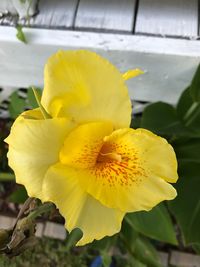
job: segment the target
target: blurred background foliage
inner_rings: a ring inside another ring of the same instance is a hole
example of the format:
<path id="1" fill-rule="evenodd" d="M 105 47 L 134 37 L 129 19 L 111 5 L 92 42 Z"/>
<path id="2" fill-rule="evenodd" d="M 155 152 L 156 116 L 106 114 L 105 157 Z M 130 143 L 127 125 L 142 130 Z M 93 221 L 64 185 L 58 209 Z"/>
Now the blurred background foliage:
<path id="1" fill-rule="evenodd" d="M 50 251 L 42 266 L 83 266 L 98 267 L 102 266 L 145 267 L 158 267 L 162 265 L 157 251 L 164 251 L 168 252 L 172 249 L 200 254 L 200 233 L 199 229 L 200 223 L 200 68 L 199 66 L 190 86 L 184 90 L 176 106 L 171 105 L 163 102 L 158 102 L 150 104 L 146 107 L 143 113 L 133 118 L 131 127 L 136 128 L 140 127 L 148 129 L 161 136 L 165 137 L 174 148 L 178 159 L 178 168 L 179 178 L 178 182 L 174 185 L 177 190 L 178 194 L 175 200 L 161 203 L 149 212 L 138 212 L 127 214 L 123 222 L 122 229 L 120 233 L 112 237 L 107 237 L 100 241 L 96 241 L 91 244 L 79 249 L 76 248 L 68 249 L 73 245 L 66 242 L 46 240 L 40 240 L 39 245 L 31 251 L 26 252 L 15 261 L 15 265 L 4 258 L 0 258 L 0 266 L 35 266 L 39 256 L 42 261 L 46 251 Z M 18 204 L 24 202 L 27 197 L 25 189 L 21 186 L 16 185 L 14 181 L 14 175 L 8 167 L 6 157 L 7 148 L 3 140 L 8 134 L 11 125 L 14 119 L 22 112 L 27 109 L 38 107 L 31 89 L 27 89 L 27 98 L 24 99 L 19 96 L 16 90 L 10 97 L 9 108 L 10 119 L 0 121 L 0 204 L 1 214 L 4 210 L 5 202 Z M 29 257 L 30 253 L 36 256 Z"/>

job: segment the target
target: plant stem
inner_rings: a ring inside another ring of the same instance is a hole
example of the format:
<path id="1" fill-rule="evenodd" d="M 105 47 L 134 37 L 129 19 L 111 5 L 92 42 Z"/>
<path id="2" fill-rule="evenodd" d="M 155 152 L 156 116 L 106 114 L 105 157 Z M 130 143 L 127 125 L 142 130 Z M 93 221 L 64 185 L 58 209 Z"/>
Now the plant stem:
<path id="1" fill-rule="evenodd" d="M 54 204 L 49 202 L 47 203 L 46 203 L 40 206 L 33 211 L 27 216 L 28 218 L 33 220 L 35 219 L 42 214 L 47 213 L 53 209 L 51 208 L 55 208 Z"/>
<path id="2" fill-rule="evenodd" d="M 52 118 L 51 116 L 45 109 L 42 105 L 41 102 L 41 98 L 39 94 L 38 93 L 36 88 L 32 87 L 33 92 L 38 105 L 43 115 L 44 119 L 48 119 Z"/>
<path id="3" fill-rule="evenodd" d="M 69 251 L 72 247 L 76 245 L 78 241 L 82 238 L 83 234 L 83 232 L 78 228 L 76 228 L 72 230 L 67 239 L 66 248 L 67 251 Z"/>
<path id="4" fill-rule="evenodd" d="M 2 172 L 4 173 L 0 173 L 0 181 L 11 181 L 15 180 L 15 175 L 11 173 L 6 173 Z"/>
<path id="5" fill-rule="evenodd" d="M 30 198 L 30 196 L 25 202 L 19 212 L 14 226 L 13 229 L 14 230 L 18 222 L 21 218 L 26 210 L 27 210 L 27 207 L 28 209 L 30 205 L 34 200 L 34 198 Z"/>

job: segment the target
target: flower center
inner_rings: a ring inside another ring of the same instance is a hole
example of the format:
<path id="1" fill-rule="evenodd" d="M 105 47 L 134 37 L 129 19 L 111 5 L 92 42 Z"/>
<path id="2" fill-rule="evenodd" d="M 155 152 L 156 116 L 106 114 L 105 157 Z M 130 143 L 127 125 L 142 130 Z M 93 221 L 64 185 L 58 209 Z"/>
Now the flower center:
<path id="1" fill-rule="evenodd" d="M 105 143 L 102 147 L 99 153 L 97 158 L 96 163 L 106 163 L 115 161 L 120 162 L 122 161 L 122 159 L 121 155 L 117 153 L 112 151 L 112 147 L 107 143 Z"/>
<path id="2" fill-rule="evenodd" d="M 81 168 L 82 169 L 86 169 L 94 167 L 97 163 L 97 159 L 100 155 L 104 158 L 99 158 L 99 160 L 107 162 L 108 158 L 113 157 L 117 157 L 109 154 L 115 151 L 110 144 L 108 146 L 104 141 L 104 137 L 110 135 L 113 130 L 113 125 L 109 122 L 91 122 L 93 123 L 84 124 L 77 127 L 69 133 L 65 140 L 63 145 L 61 148 L 59 155 L 60 162 L 65 165 L 73 167 L 77 169 Z"/>

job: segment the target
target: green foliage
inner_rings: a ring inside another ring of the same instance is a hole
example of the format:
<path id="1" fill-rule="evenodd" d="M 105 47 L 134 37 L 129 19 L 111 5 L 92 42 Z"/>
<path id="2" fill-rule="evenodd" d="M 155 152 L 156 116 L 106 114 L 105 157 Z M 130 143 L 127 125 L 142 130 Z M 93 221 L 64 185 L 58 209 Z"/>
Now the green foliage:
<path id="1" fill-rule="evenodd" d="M 12 259 L 9 259 L 4 256 L 0 255 L 0 266 L 3 267 L 36 267 L 34 266 L 51 267 L 55 266 L 64 267 L 88 267 L 88 262 L 90 262 L 92 257 L 89 253 L 84 253 L 84 251 L 79 251 L 72 253 L 71 252 L 67 253 L 65 249 L 65 243 L 63 242 L 44 238 L 39 240 L 37 245 L 31 249 L 25 252 L 21 255 Z"/>
<path id="2" fill-rule="evenodd" d="M 32 87 L 28 88 L 27 94 L 27 98 L 30 106 L 33 108 L 38 108 L 38 104 L 35 98 L 32 88 L 30 88 Z M 41 89 L 39 88 L 35 89 L 37 90 L 40 95 L 41 95 Z"/>
<path id="3" fill-rule="evenodd" d="M 170 216 L 164 204 L 162 203 L 152 209 L 151 211 L 147 212 L 144 211 L 140 212 L 131 213 L 126 216 L 126 221 L 138 232 L 148 237 L 152 238 L 156 240 L 162 241 L 170 244 L 177 245 L 176 235 L 174 229 Z"/>
<path id="4" fill-rule="evenodd" d="M 149 105 L 144 111 L 141 122 L 141 127 L 144 128 L 148 129 L 159 135 L 170 138 L 171 137 L 184 137 L 191 136 L 195 137 L 197 136 L 196 132 L 194 132 L 190 129 L 187 128 L 183 123 L 181 119 L 178 115 L 177 109 L 172 106 L 172 105 L 162 102 L 156 102 L 156 103 Z"/>
<path id="5" fill-rule="evenodd" d="M 200 254 L 200 244 L 194 244 L 193 247 L 194 251 L 198 254 Z"/>
<path id="6" fill-rule="evenodd" d="M 124 219 L 122 224 L 122 228 L 120 234 L 121 239 L 122 239 L 129 251 L 129 252 L 133 253 L 134 249 L 135 251 L 136 241 L 139 236 L 139 234 L 126 219 Z"/>
<path id="7" fill-rule="evenodd" d="M 29 108 L 33 109 L 38 107 L 37 101 L 35 99 L 32 88 L 28 88 L 27 93 L 27 99 L 25 98 L 21 98 L 18 94 L 17 90 L 12 93 L 10 97 L 10 102 L 8 108 L 10 114 L 10 118 L 12 119 L 16 119 L 25 109 Z M 41 89 L 39 88 L 35 89 L 37 90 L 38 95 L 41 95 Z"/>
<path id="8" fill-rule="evenodd" d="M 77 229 L 73 229 L 69 234 L 66 241 L 66 250 L 69 251 L 72 247 L 76 245 L 79 240 L 80 240 L 83 235 L 82 231 L 80 229 L 76 228 Z"/>
<path id="9" fill-rule="evenodd" d="M 199 229 L 200 221 L 200 196 L 199 192 L 200 184 L 200 163 L 191 161 L 180 161 L 179 164 L 179 174 L 180 178 L 176 186 L 178 195 L 176 199 L 169 203 L 170 210 L 172 211 L 182 231 L 184 240 L 186 245 L 193 244 L 200 244 L 200 233 Z"/>
<path id="10" fill-rule="evenodd" d="M 17 32 L 16 35 L 17 39 L 26 44 L 27 44 L 27 40 L 25 35 L 23 31 L 23 29 L 21 25 L 17 25 L 16 28 Z"/>
<path id="11" fill-rule="evenodd" d="M 198 138 L 200 134 L 200 102 L 194 102 L 191 96 L 190 91 L 190 87 L 183 92 L 179 100 L 177 107 L 177 113 L 179 117 L 179 118 L 191 133 L 193 132 L 197 134 L 196 135 Z"/>
<path id="12" fill-rule="evenodd" d="M 9 202 L 12 202 L 18 204 L 23 204 L 26 200 L 28 197 L 26 190 L 24 186 L 18 186 L 16 190 L 10 195 L 9 194 L 9 199 L 8 197 Z"/>
<path id="13" fill-rule="evenodd" d="M 179 121 L 177 117 L 175 109 L 170 105 L 166 103 L 160 102 L 158 102 L 148 106 L 145 110 L 142 117 L 141 123 L 141 127 L 148 129 L 159 134 L 171 134 L 174 132 L 174 128 L 178 125 L 179 125 Z"/>
<path id="14" fill-rule="evenodd" d="M 125 248 L 128 249 L 131 259 L 130 257 L 130 262 L 135 262 L 136 260 L 138 266 L 140 266 L 139 264 L 146 266 L 157 267 L 161 267 L 160 260 L 156 250 L 149 240 L 143 237 L 136 231 L 132 225 L 129 220 L 124 220 L 122 228 L 120 235 L 120 237 L 123 243 Z"/>
<path id="15" fill-rule="evenodd" d="M 194 102 L 200 102 L 200 65 L 199 65 L 195 74 L 193 78 L 192 82 L 190 86 L 190 93 Z"/>
<path id="16" fill-rule="evenodd" d="M 173 142 L 173 145 L 176 151 L 176 155 L 178 159 L 179 163 L 186 162 L 195 162 L 200 163 L 200 152 L 199 154 L 200 148 L 200 138 L 181 138 L 183 139 L 179 139 Z"/>
<path id="17" fill-rule="evenodd" d="M 10 115 L 11 118 L 14 119 L 20 114 L 23 112 L 26 106 L 26 102 L 25 99 L 21 98 L 17 93 L 17 91 L 16 91 L 12 93 L 10 97 L 10 101 L 8 109 L 9 109 Z"/>
<path id="18" fill-rule="evenodd" d="M 173 213 L 179 225 L 182 232 L 185 245 L 195 244 L 197 249 L 200 245 L 200 234 L 199 230 L 200 220 L 200 196 L 199 192 L 200 184 L 200 101 L 200 90 L 200 69 L 199 66 L 193 79 L 190 87 L 185 90 L 181 96 L 177 106 L 177 112 L 179 117 L 190 131 L 196 133 L 196 137 L 185 138 L 177 140 L 173 143 L 174 149 L 175 149 L 179 164 L 179 174 L 180 178 L 176 186 L 178 194 L 177 198 L 169 204 L 169 208 Z"/>
<path id="19" fill-rule="evenodd" d="M 168 206 L 180 228 L 182 236 L 185 246 L 193 245 L 196 252 L 200 253 L 200 233 L 199 229 L 200 221 L 200 195 L 199 191 L 200 185 L 200 67 L 199 67 L 193 79 L 191 84 L 182 94 L 176 107 L 174 107 L 166 103 L 159 102 L 148 106 L 144 111 L 141 122 L 141 126 L 150 130 L 158 134 L 168 138 L 175 150 L 178 161 L 178 168 L 179 178 L 178 183 L 174 185 L 177 189 L 178 195 L 175 200 L 168 202 Z M 151 212 L 147 214 L 147 218 L 143 218 L 144 213 L 140 212 L 140 213 L 132 215 L 133 219 L 133 227 L 149 237 L 148 231 L 150 231 L 153 222 L 159 221 L 156 218 L 151 220 Z M 158 227 L 156 235 L 160 232 Z M 136 226 L 135 224 L 134 217 L 136 217 Z M 147 225 L 151 226 L 148 229 Z"/>
<path id="20" fill-rule="evenodd" d="M 144 264 L 148 265 L 146 266 L 157 267 L 161 267 L 161 265 L 159 257 L 157 252 L 155 248 L 148 239 L 141 237 L 136 240 L 135 250 L 135 254 L 138 260 L 139 259 Z"/>
<path id="21" fill-rule="evenodd" d="M 106 250 L 105 252 L 101 253 L 102 261 L 102 263 L 103 267 L 105 267 L 110 266 L 110 265 L 112 262 L 112 258 L 108 253 Z"/>

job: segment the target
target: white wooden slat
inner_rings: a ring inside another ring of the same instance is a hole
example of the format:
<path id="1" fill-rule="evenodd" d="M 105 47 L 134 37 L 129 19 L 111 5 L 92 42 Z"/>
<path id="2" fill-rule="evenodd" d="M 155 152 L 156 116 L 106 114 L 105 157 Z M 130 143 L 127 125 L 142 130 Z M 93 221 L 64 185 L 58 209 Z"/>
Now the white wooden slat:
<path id="1" fill-rule="evenodd" d="M 13 16 L 9 14 L 10 15 L 7 15 L 1 18 L 3 19 L 0 20 L 0 24 L 2 25 L 15 26 L 16 26 L 17 22 L 18 21 L 17 16 Z"/>
<path id="2" fill-rule="evenodd" d="M 57 1 L 53 0 L 40 0 L 39 3 L 38 10 L 39 8 L 39 14 L 34 17 L 30 19 L 30 26 L 34 26 L 44 28 L 71 28 L 73 25 L 78 0 L 61 0 Z"/>
<path id="3" fill-rule="evenodd" d="M 4 229 L 8 229 L 14 226 L 15 220 L 15 218 L 10 217 L 1 215 L 0 218 L 0 230 L 1 228 Z"/>
<path id="4" fill-rule="evenodd" d="M 66 237 L 67 236 L 66 231 L 63 225 L 56 223 L 50 222 L 46 222 L 43 234 L 45 236 L 57 239 L 64 240 Z"/>
<path id="5" fill-rule="evenodd" d="M 136 101 L 132 101 L 133 110 L 132 111 L 132 115 L 135 115 L 143 112 L 146 107 L 147 107 L 149 103 L 141 103 Z"/>
<path id="6" fill-rule="evenodd" d="M 17 12 L 18 13 L 20 18 L 23 18 L 27 16 L 27 12 L 29 16 L 33 16 L 36 12 L 36 8 L 38 0 L 34 0 L 22 2 L 21 0 L 12 0 L 13 5 L 15 8 Z M 12 1 L 10 0 L 5 0 L 8 1 Z M 41 0 L 43 1 L 45 0 Z"/>
<path id="7" fill-rule="evenodd" d="M 200 41 L 192 40 L 152 37 L 120 34 L 82 32 L 25 28 L 24 31 L 28 41 L 28 46 L 17 40 L 15 36 L 15 29 L 11 27 L 1 27 L 0 29 L 0 87 L 21 87 L 25 88 L 31 85 L 39 86 L 43 87 L 43 71 L 47 58 L 59 49 L 89 49 L 97 52 L 108 59 L 114 64 L 123 72 L 129 69 L 136 68 L 140 68 L 144 70 L 145 74 L 128 81 L 129 93 L 133 100 L 146 101 L 158 101 L 160 100 L 175 104 L 183 89 L 188 86 L 197 67 L 200 60 Z"/>
<path id="8" fill-rule="evenodd" d="M 75 28 L 104 30 L 115 31 L 132 32 L 133 28 L 135 11 L 135 6 L 136 0 L 123 0 L 125 1 L 117 0 L 80 0 L 80 1 L 75 22 Z"/>
<path id="9" fill-rule="evenodd" d="M 22 3 L 22 1 L 18 0 L 1 0 L 0 3 L 0 13 L 1 13 L 5 14 L 9 12 L 9 13 L 13 15 L 17 15 L 17 14 L 21 17 L 26 17 L 28 10 L 29 15 L 31 16 L 35 14 L 37 2 L 39 0 L 36 0 L 26 1 Z"/>
<path id="10" fill-rule="evenodd" d="M 4 14 L 8 12 L 13 14 L 17 14 L 16 8 L 14 6 L 12 1 L 10 0 L 1 0 L 0 3 L 0 13 L 3 13 Z"/>
<path id="11" fill-rule="evenodd" d="M 192 254 L 175 251 L 172 251 L 170 260 L 170 264 L 174 266 L 189 267 L 200 267 L 200 256 Z"/>
<path id="12" fill-rule="evenodd" d="M 198 30 L 198 40 L 200 40 L 200 8 L 199 9 L 199 17 Z M 200 6 L 200 2 L 199 5 Z"/>
<path id="13" fill-rule="evenodd" d="M 167 36 L 174 36 L 195 38 L 198 34 L 198 0 L 169 0 L 165 1 L 157 0 L 140 0 L 138 10 L 136 22 L 135 32 L 145 34 L 151 34 Z"/>
<path id="14" fill-rule="evenodd" d="M 0 103 L 4 101 L 5 100 L 7 100 L 12 93 L 14 89 L 11 87 L 12 88 L 8 87 L 4 87 L 2 91 L 1 89 L 0 96 Z"/>
<path id="15" fill-rule="evenodd" d="M 13 86 L 12 88 L 8 87 L 3 87 L 5 88 L 0 88 L 0 118 L 7 119 L 5 118 L 9 118 L 8 105 L 6 103 L 2 104 L 4 101 L 8 101 L 9 97 L 12 93 L 14 90 Z"/>
<path id="16" fill-rule="evenodd" d="M 38 237 L 42 237 L 43 236 L 44 228 L 44 223 L 37 223 L 36 228 L 35 236 Z"/>
<path id="17" fill-rule="evenodd" d="M 168 253 L 162 252 L 158 252 L 158 255 L 160 259 L 162 266 L 163 267 L 168 267 L 168 263 L 169 257 Z"/>

